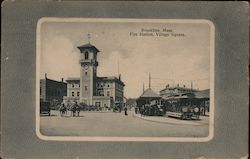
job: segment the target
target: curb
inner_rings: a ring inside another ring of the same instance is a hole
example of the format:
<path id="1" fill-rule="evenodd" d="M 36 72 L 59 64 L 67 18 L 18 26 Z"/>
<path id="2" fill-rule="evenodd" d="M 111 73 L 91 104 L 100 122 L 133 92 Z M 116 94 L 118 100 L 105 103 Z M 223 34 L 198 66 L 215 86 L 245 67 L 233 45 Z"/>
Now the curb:
<path id="1" fill-rule="evenodd" d="M 193 126 L 201 126 L 204 124 L 199 124 L 195 125 L 191 124 L 187 125 L 188 124 L 179 124 L 163 121 L 158 121 L 150 119 L 147 119 L 143 117 L 138 116 L 133 113 L 133 117 L 136 118 L 137 118 L 147 121 L 158 123 L 165 124 L 173 125 L 186 126 L 190 126 L 188 125 Z"/>

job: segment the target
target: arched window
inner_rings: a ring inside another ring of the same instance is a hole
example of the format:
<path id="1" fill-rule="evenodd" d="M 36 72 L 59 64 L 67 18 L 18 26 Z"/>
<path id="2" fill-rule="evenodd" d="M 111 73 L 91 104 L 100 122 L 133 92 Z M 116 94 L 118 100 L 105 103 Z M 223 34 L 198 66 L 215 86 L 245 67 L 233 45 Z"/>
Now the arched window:
<path id="1" fill-rule="evenodd" d="M 89 57 L 89 52 L 87 50 L 85 53 L 85 59 L 86 61 Z"/>

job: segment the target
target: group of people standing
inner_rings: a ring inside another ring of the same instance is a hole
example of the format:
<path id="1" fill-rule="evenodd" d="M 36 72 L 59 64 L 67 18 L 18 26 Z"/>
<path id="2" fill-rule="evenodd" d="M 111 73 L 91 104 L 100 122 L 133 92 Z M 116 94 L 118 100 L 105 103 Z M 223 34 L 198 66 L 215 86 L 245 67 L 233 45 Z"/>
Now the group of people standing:
<path id="1" fill-rule="evenodd" d="M 66 107 L 64 103 L 61 104 L 59 108 L 60 114 L 62 116 L 64 116 L 67 112 L 67 110 L 71 111 L 70 117 L 71 116 L 76 117 L 74 116 L 79 116 L 81 108 L 80 107 L 77 103 L 78 102 L 74 102 L 74 104 L 69 107 Z"/>
<path id="2" fill-rule="evenodd" d="M 68 107 L 63 103 L 62 102 L 59 108 L 60 114 L 61 116 L 65 116 L 63 115 L 67 114 L 67 111 L 71 111 L 71 114 L 70 115 L 74 117 L 77 116 L 79 116 L 81 109 L 81 107 L 76 103 L 78 102 L 74 102 L 74 104 L 69 107 Z M 126 107 L 124 107 L 124 115 L 127 116 L 128 114 L 128 108 Z"/>

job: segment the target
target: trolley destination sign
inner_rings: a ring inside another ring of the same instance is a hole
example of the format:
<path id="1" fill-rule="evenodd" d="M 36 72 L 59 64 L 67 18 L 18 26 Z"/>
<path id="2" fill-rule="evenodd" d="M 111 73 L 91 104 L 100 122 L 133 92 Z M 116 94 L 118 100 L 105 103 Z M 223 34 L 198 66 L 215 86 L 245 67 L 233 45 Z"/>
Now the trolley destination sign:
<path id="1" fill-rule="evenodd" d="M 175 141 L 179 142 L 188 141 L 209 141 L 213 136 L 213 118 L 214 114 L 213 93 L 214 28 L 211 22 L 203 20 L 173 20 L 161 19 L 157 20 L 133 19 L 104 19 L 64 18 L 41 18 L 37 26 L 37 79 L 36 132 L 39 138 L 46 140 L 83 141 Z"/>

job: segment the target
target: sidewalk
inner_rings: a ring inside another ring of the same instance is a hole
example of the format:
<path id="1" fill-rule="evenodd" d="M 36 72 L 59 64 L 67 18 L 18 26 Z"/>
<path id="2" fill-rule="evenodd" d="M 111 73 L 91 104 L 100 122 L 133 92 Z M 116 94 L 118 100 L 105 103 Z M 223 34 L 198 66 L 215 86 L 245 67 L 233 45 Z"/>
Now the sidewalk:
<path id="1" fill-rule="evenodd" d="M 209 117 L 203 117 L 205 116 L 200 117 L 200 120 L 183 120 L 169 117 L 165 116 L 141 116 L 141 114 L 137 114 L 133 113 L 133 117 L 148 121 L 154 122 L 167 124 L 174 125 L 190 125 L 195 126 L 208 125 L 208 121 Z"/>

